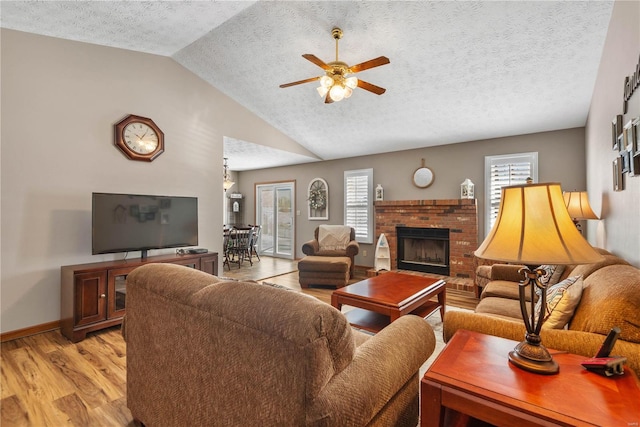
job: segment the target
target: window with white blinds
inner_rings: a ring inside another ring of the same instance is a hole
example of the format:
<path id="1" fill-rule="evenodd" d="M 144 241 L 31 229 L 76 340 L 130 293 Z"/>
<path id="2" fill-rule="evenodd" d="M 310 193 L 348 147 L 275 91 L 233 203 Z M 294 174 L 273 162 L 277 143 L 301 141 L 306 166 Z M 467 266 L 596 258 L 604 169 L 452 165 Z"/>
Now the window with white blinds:
<path id="1" fill-rule="evenodd" d="M 531 177 L 533 182 L 537 182 L 537 152 L 524 153 L 496 156 L 485 156 L 485 163 L 485 237 L 493 226 L 497 216 L 500 204 L 502 187 L 514 185 L 520 185 L 526 183 L 527 178 Z"/>
<path id="2" fill-rule="evenodd" d="M 372 209 L 373 205 L 372 198 L 373 169 L 369 169 L 353 170 L 344 172 L 344 194 L 345 198 L 344 209 L 344 224 L 354 228 L 356 236 L 356 240 L 361 243 L 373 243 L 373 218 Z"/>

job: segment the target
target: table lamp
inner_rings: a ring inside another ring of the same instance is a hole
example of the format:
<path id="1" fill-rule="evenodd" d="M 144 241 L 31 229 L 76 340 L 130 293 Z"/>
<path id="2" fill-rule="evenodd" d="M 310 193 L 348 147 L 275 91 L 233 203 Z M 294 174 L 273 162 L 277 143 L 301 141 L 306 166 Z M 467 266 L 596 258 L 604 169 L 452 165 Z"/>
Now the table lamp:
<path id="1" fill-rule="evenodd" d="M 539 183 L 503 187 L 499 211 L 495 224 L 487 237 L 475 252 L 478 257 L 497 261 L 526 265 L 520 271 L 524 279 L 519 285 L 519 298 L 521 311 L 526 329 L 525 341 L 521 342 L 509 354 L 509 362 L 522 369 L 539 374 L 555 374 L 560 369 L 547 350 L 541 343 L 540 333 L 544 318 L 544 308 L 536 317 L 535 308 L 535 288 L 539 289 L 543 305 L 546 300 L 547 288 L 539 280 L 546 272 L 536 267 L 545 264 L 557 265 L 566 264 L 580 264 L 596 262 L 602 259 L 601 255 L 586 241 L 571 219 L 565 205 L 560 184 L 556 183 Z M 530 292 L 531 311 L 527 313 L 525 294 L 528 285 Z"/>
<path id="2" fill-rule="evenodd" d="M 578 230 L 581 231 L 580 220 L 599 219 L 590 206 L 587 193 L 586 191 L 578 192 L 577 190 L 572 192 L 564 192 L 563 195 L 568 212 Z"/>

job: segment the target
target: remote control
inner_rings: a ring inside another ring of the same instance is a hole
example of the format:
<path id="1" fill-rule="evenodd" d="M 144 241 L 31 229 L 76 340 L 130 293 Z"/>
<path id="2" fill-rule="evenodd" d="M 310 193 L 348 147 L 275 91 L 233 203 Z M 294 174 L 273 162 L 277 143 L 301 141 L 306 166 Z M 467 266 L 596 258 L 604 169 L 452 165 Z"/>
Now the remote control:
<path id="1" fill-rule="evenodd" d="M 595 358 L 604 358 L 609 356 L 619 335 L 621 331 L 619 327 L 614 327 L 610 331 L 602 345 L 594 357 Z"/>

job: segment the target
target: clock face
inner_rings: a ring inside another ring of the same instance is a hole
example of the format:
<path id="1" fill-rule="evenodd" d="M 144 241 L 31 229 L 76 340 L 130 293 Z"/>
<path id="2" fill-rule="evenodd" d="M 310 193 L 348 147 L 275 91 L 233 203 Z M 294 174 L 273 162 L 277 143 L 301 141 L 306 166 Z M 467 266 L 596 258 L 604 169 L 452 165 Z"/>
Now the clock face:
<path id="1" fill-rule="evenodd" d="M 145 123 L 137 122 L 133 122 L 124 127 L 123 138 L 124 142 L 133 152 L 144 155 L 144 154 L 148 154 L 156 150 L 159 144 L 158 136 L 152 128 Z"/>
<path id="2" fill-rule="evenodd" d="M 164 152 L 164 134 L 155 123 L 151 119 L 139 116 L 129 115 L 115 125 L 115 144 L 130 160 L 144 161 L 151 162 Z"/>

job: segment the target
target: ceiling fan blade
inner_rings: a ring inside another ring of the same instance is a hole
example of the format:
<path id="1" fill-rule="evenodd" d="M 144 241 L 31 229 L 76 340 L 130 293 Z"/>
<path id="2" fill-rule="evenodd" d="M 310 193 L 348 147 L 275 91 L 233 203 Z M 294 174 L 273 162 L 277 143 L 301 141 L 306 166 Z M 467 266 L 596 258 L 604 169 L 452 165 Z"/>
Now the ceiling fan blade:
<path id="1" fill-rule="evenodd" d="M 308 60 L 318 66 L 322 68 L 326 71 L 331 71 L 334 69 L 333 68 L 318 58 L 314 55 L 310 54 L 303 54 L 302 57 Z"/>
<path id="2" fill-rule="evenodd" d="M 327 104 L 333 103 L 334 102 L 332 98 L 330 96 L 328 91 L 325 98 L 325 101 L 323 101 Z"/>
<path id="3" fill-rule="evenodd" d="M 312 78 L 311 78 L 299 81 L 289 83 L 280 85 L 279 87 L 282 88 L 284 88 L 292 86 L 306 83 L 316 81 L 320 79 L 320 77 L 314 77 Z"/>
<path id="4" fill-rule="evenodd" d="M 364 70 L 376 67 L 383 65 L 389 64 L 390 60 L 385 56 L 381 56 L 359 64 L 357 64 L 349 68 L 349 72 L 353 73 L 357 73 Z"/>
<path id="5" fill-rule="evenodd" d="M 359 79 L 358 80 L 357 86 L 363 89 L 371 92 L 378 95 L 381 95 L 386 92 L 386 89 L 372 84 Z"/>

